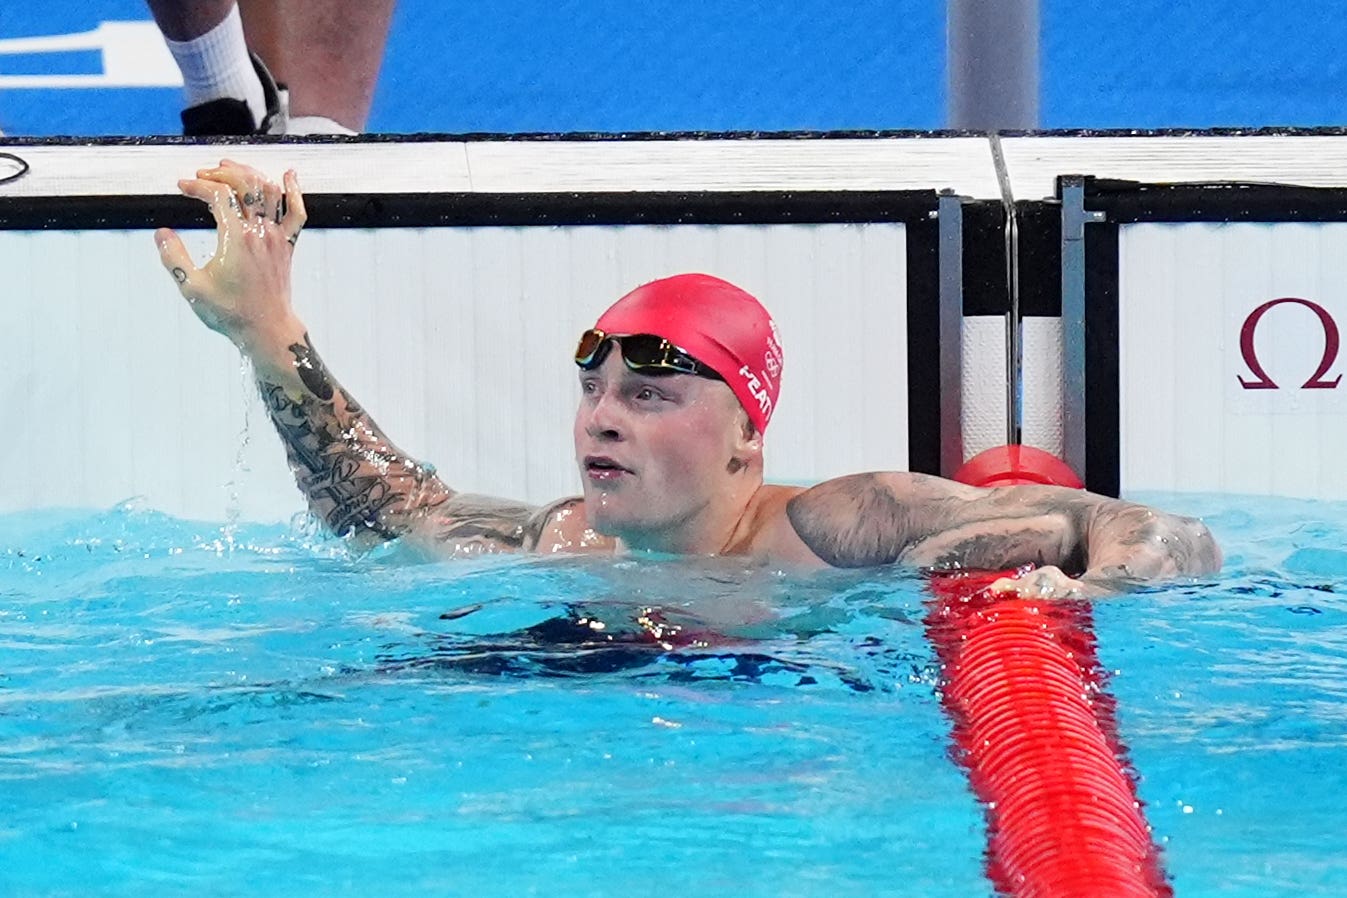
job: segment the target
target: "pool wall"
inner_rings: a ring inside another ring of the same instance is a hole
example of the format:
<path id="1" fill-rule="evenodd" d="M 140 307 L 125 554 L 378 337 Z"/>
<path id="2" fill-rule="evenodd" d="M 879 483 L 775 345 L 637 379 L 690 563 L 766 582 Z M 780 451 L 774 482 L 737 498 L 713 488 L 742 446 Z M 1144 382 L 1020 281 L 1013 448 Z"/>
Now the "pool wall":
<path id="1" fill-rule="evenodd" d="M 787 356 L 784 397 L 768 438 L 768 477 L 804 482 L 857 470 L 910 468 L 938 473 L 1013 436 L 1069 458 L 1096 489 L 1213 491 L 1344 498 L 1347 475 L 1327 454 L 1345 437 L 1336 323 L 1347 319 L 1343 258 L 1347 138 L 1334 131 L 1268 134 L 1024 135 L 895 134 L 558 136 L 545 139 L 432 137 L 226 145 L 15 140 L 0 145 L 29 171 L 0 185 L 0 411 L 7 423 L 0 511 L 59 506 L 104 506 L 138 496 L 150 507 L 192 518 L 286 519 L 303 505 L 236 351 L 196 322 L 160 266 L 149 231 L 161 223 L 182 228 L 200 261 L 214 244 L 203 213 L 176 195 L 175 180 L 223 156 L 300 174 L 314 217 L 296 255 L 295 304 L 333 372 L 405 451 L 430 461 L 459 489 L 542 501 L 577 490 L 568 431 L 577 393 L 568 354 L 573 339 L 612 300 L 640 282 L 680 270 L 705 270 L 737 281 L 763 298 L 779 320 Z M 1060 176 L 1089 175 L 1079 210 Z M 21 164 L 0 157 L 0 180 Z"/>

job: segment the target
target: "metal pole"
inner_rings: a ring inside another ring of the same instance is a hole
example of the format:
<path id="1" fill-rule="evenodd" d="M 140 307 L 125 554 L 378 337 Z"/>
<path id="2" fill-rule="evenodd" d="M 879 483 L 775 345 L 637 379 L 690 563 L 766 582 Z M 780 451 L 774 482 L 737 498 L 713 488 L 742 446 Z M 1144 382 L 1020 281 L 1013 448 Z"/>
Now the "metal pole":
<path id="1" fill-rule="evenodd" d="M 1006 316 L 1007 334 L 1007 445 L 1017 445 L 1021 443 L 1023 410 L 1022 324 L 1020 313 L 1018 213 L 999 135 L 992 131 L 988 137 L 1002 198 L 1005 220 L 1006 283 L 1009 308 Z"/>
<path id="2" fill-rule="evenodd" d="M 983 131 L 1034 129 L 1039 124 L 1039 0 L 947 0 L 947 123 L 950 128 Z"/>
<path id="3" fill-rule="evenodd" d="M 1063 420 L 1063 458 L 1082 479 L 1087 478 L 1085 395 L 1087 372 L 1085 318 L 1086 306 L 1085 285 L 1086 265 L 1084 236 L 1086 224 L 1104 221 L 1103 212 L 1084 210 L 1084 179 L 1080 176 L 1062 176 L 1059 180 L 1061 200 L 1061 317 L 1063 336 L 1063 367 L 1062 390 Z"/>
<path id="4" fill-rule="evenodd" d="M 964 462 L 962 409 L 963 369 L 962 336 L 963 314 L 962 199 L 951 191 L 942 191 L 938 199 L 939 357 L 941 409 L 940 422 L 940 474 L 945 477 L 951 477 Z"/>

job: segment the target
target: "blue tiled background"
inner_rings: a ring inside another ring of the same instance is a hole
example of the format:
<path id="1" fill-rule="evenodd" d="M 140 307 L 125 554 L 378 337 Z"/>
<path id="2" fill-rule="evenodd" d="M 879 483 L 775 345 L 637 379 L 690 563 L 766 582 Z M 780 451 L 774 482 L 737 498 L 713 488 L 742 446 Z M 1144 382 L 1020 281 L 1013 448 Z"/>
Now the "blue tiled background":
<path id="1" fill-rule="evenodd" d="M 944 124 L 944 1 L 940 0 L 748 0 L 692 4 L 675 0 L 500 0 L 477 3 L 401 0 L 392 29 L 369 130 L 394 132 L 935 128 Z M 1178 0 L 1042 0 L 1042 125 L 1049 128 L 1347 125 L 1347 5 L 1304 0 Z M 0 89 L 0 128 L 12 134 L 173 134 L 178 128 L 179 93 L 173 88 Z M 0 39 L 88 31 L 103 21 L 150 19 L 142 0 L 89 0 L 66 4 L 11 1 L 0 4 Z M 0 75 L 99 71 L 96 52 L 0 57 Z"/>

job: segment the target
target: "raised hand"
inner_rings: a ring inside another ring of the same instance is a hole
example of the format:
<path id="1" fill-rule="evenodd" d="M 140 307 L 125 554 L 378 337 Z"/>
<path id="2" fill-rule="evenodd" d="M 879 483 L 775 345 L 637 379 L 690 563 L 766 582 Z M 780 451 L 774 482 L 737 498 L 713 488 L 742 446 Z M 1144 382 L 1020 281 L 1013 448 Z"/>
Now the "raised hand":
<path id="1" fill-rule="evenodd" d="M 286 171 L 283 189 L 253 167 L 223 159 L 218 167 L 199 170 L 196 178 L 178 181 L 182 193 L 208 204 L 217 226 L 216 253 L 202 266 L 197 268 L 178 234 L 163 227 L 154 233 L 162 261 L 197 316 L 210 328 L 224 335 L 246 352 L 291 338 L 298 327 L 290 302 L 291 262 L 294 248 L 307 216 L 295 172 Z"/>

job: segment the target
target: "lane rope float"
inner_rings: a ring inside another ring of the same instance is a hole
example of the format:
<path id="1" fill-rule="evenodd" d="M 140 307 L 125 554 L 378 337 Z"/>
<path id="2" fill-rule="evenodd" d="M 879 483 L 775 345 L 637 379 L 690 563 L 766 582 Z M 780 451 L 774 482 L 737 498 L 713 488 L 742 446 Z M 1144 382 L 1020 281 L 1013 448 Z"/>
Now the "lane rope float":
<path id="1" fill-rule="evenodd" d="M 932 575 L 928 586 L 933 597 L 926 621 L 927 633 L 943 666 L 942 702 L 952 722 L 954 752 L 986 810 L 988 875 L 998 892 L 1015 898 L 1170 898 L 1174 893 L 1165 876 L 1117 730 L 1114 703 L 1104 687 L 1104 675 L 1098 663 L 1090 604 L 1082 601 L 1047 600 L 990 593 L 986 588 L 1001 575 L 1023 573 L 1028 568 L 1010 572 L 957 572 Z M 1059 459 L 1043 453 L 994 451 L 991 460 L 973 471 L 974 485 L 1007 485 L 1022 482 L 1080 486 L 1079 480 Z"/>

